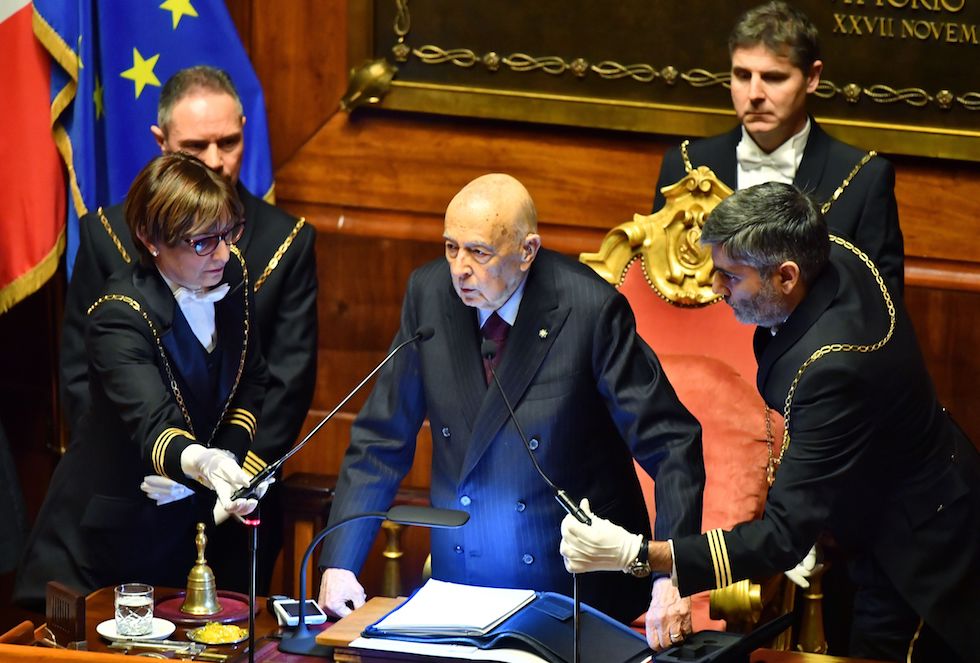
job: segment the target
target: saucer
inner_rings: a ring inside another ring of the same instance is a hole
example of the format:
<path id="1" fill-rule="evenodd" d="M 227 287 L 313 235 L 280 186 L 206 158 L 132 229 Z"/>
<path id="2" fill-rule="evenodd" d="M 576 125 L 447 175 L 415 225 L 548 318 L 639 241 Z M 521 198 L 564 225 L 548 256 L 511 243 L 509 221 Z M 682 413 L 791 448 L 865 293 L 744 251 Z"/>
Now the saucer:
<path id="1" fill-rule="evenodd" d="M 122 635 L 117 632 L 116 624 L 114 619 L 109 619 L 98 624 L 96 628 L 98 634 L 112 641 L 125 641 L 138 640 L 161 639 L 165 638 L 173 633 L 176 628 L 175 624 L 165 619 L 154 617 L 152 620 L 152 631 L 148 634 L 134 636 Z"/>

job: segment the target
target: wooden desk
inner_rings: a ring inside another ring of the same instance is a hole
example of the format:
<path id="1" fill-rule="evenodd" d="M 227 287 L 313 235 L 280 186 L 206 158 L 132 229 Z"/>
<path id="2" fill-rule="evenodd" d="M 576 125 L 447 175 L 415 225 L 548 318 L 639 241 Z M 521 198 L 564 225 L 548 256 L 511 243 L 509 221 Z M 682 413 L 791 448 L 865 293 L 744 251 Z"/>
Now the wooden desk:
<path id="1" fill-rule="evenodd" d="M 119 663 L 123 651 L 111 649 L 108 642 L 97 633 L 96 628 L 99 623 L 114 617 L 114 590 L 110 587 L 95 591 L 86 598 L 86 638 L 88 651 L 74 651 L 16 645 L 0 645 L 0 661 L 71 661 L 81 663 Z M 272 637 L 280 630 L 277 621 L 265 608 L 265 597 L 258 599 L 259 610 L 256 614 L 256 651 L 255 660 L 264 663 L 305 663 L 324 660 L 278 652 L 279 640 Z M 247 641 L 234 645 L 210 646 L 208 650 L 230 655 L 226 663 L 247 661 Z M 172 640 L 187 640 L 186 633 L 195 626 L 177 626 L 177 630 L 168 638 Z M 160 587 L 155 589 L 160 597 L 177 592 L 177 590 Z M 247 627 L 247 620 L 237 624 Z M 313 630 L 327 627 L 311 626 Z"/>
<path id="2" fill-rule="evenodd" d="M 109 648 L 107 642 L 96 632 L 96 625 L 114 616 L 113 588 L 109 587 L 95 592 L 86 598 L 86 636 L 89 651 L 83 652 L 0 644 L 0 661 L 19 662 L 39 661 L 89 663 L 118 663 L 123 653 Z M 306 663 L 325 660 L 278 652 L 278 639 L 270 637 L 278 632 L 279 628 L 275 619 L 265 608 L 265 599 L 261 597 L 259 601 L 260 609 L 256 615 L 256 653 L 255 660 L 264 663 Z M 787 652 L 759 649 L 751 655 L 751 663 L 875 663 L 867 660 L 793 652 Z M 216 646 L 208 650 L 232 655 L 226 663 L 239 663 L 247 660 L 247 641 L 236 645 Z M 179 626 L 170 639 L 185 640 L 188 627 Z M 157 588 L 161 596 L 177 590 Z"/>

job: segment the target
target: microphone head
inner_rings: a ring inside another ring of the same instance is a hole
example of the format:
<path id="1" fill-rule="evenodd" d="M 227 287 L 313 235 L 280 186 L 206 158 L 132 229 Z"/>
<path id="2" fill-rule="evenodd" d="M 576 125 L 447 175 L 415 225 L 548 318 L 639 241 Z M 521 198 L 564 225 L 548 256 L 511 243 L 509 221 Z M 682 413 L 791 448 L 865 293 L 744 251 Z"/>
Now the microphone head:
<path id="1" fill-rule="evenodd" d="M 425 325 L 420 327 L 416 330 L 415 334 L 421 342 L 425 342 L 433 337 L 435 332 L 434 327 Z"/>
<path id="2" fill-rule="evenodd" d="M 436 528 L 456 528 L 465 524 L 469 519 L 469 514 L 463 511 L 422 506 L 406 505 L 395 505 L 386 513 L 386 519 L 395 523 Z"/>
<path id="3" fill-rule="evenodd" d="M 497 354 L 498 348 L 497 343 L 490 339 L 484 339 L 481 345 L 481 356 L 486 359 L 490 360 Z"/>

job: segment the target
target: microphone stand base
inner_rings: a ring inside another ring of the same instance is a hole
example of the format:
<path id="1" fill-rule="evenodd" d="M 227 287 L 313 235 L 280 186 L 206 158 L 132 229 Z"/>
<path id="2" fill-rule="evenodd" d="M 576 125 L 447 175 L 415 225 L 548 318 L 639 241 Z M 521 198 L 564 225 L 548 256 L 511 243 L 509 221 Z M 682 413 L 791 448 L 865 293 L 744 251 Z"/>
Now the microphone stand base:
<path id="1" fill-rule="evenodd" d="M 329 658 L 333 658 L 333 647 L 317 644 L 314 632 L 307 636 L 293 637 L 283 636 L 278 647 L 279 651 L 287 653 L 314 657 Z"/>

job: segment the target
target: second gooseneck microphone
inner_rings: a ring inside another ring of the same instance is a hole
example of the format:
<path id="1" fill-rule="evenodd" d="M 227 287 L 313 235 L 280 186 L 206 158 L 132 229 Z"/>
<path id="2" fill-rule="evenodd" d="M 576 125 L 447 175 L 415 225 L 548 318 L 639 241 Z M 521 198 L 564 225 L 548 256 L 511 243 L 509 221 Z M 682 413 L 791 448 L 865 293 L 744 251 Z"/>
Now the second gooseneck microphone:
<path id="1" fill-rule="evenodd" d="M 241 488 L 232 495 L 232 499 L 253 498 L 258 498 L 257 488 L 260 483 L 275 473 L 282 464 L 301 449 L 318 431 L 325 424 L 383 367 L 400 351 L 405 347 L 412 344 L 429 340 L 435 333 L 432 326 L 420 326 L 412 336 L 399 344 L 356 386 L 351 390 L 349 394 L 314 427 L 303 440 L 293 447 L 278 460 L 268 465 L 253 477 L 249 484 Z"/>
<path id="2" fill-rule="evenodd" d="M 584 524 L 591 525 L 592 521 L 584 511 L 568 495 L 565 491 L 557 486 L 545 473 L 540 466 L 530 446 L 528 439 L 519 422 L 512 406 L 504 391 L 491 361 L 489 366 L 493 380 L 496 384 L 498 390 L 528 454 L 537 472 L 555 493 L 555 498 L 568 513 Z M 481 355 L 488 360 L 492 360 L 497 354 L 497 345 L 493 340 L 485 339 L 481 346 Z"/>

